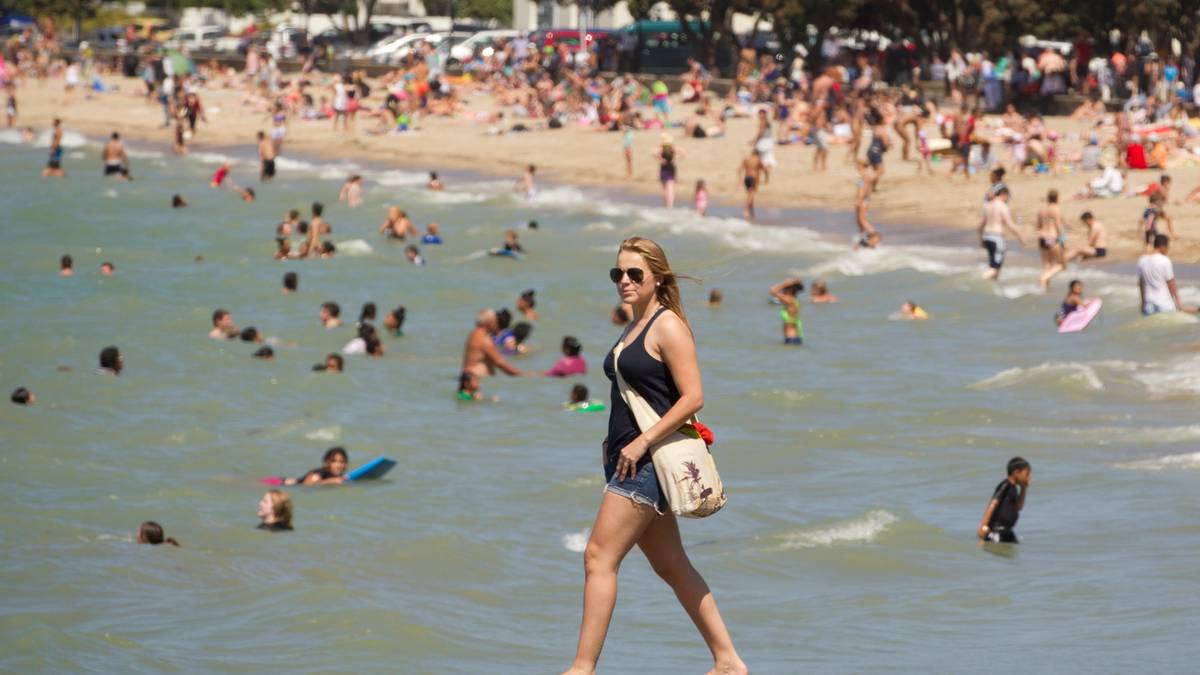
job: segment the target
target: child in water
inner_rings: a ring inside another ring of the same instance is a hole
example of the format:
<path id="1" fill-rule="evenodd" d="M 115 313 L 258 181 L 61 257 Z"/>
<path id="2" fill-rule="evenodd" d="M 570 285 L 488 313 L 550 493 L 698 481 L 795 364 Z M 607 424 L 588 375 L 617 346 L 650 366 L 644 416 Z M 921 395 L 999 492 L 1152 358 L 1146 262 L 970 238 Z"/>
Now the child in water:
<path id="1" fill-rule="evenodd" d="M 342 484 L 345 480 L 345 473 L 348 463 L 348 456 L 343 447 L 335 447 L 326 451 L 323 457 L 323 467 L 316 469 L 310 470 L 298 479 L 286 479 L 283 484 L 288 486 L 295 485 L 301 485 L 305 486 Z"/>
<path id="2" fill-rule="evenodd" d="M 1018 520 L 1020 512 L 1023 508 L 1031 480 L 1031 465 L 1021 457 L 1015 457 L 1008 462 L 1006 479 L 1000 482 L 986 508 L 977 533 L 979 538 L 985 541 L 1019 544 L 1013 529 Z"/>
<path id="3" fill-rule="evenodd" d="M 427 230 L 421 239 L 421 243 L 427 245 L 439 245 L 443 243 L 442 239 L 440 236 L 440 229 L 438 223 L 432 222 L 427 225 Z"/>
<path id="4" fill-rule="evenodd" d="M 501 247 L 490 250 L 490 254 L 494 256 L 505 256 L 516 257 L 520 254 L 525 254 L 526 250 L 521 245 L 518 240 L 518 236 L 515 230 L 510 229 L 504 232 L 504 241 Z"/>
<path id="5" fill-rule="evenodd" d="M 478 375 L 468 371 L 463 371 L 460 375 L 458 390 L 456 395 L 459 400 L 466 401 L 476 401 L 483 400 L 483 396 L 480 390 Z"/>
<path id="6" fill-rule="evenodd" d="M 137 533 L 136 543 L 140 544 L 159 545 L 166 543 L 177 547 L 181 546 L 175 538 L 164 537 L 164 531 L 161 525 L 153 521 L 146 521 L 141 524 Z"/>
<path id="7" fill-rule="evenodd" d="M 697 213 L 702 216 L 706 215 L 708 203 L 708 195 L 705 180 L 698 180 L 696 184 L 694 196 L 694 207 Z"/>
<path id="8" fill-rule="evenodd" d="M 585 385 L 577 384 L 572 387 L 570 395 L 569 401 L 564 404 L 564 408 L 568 411 L 575 412 L 593 412 L 605 410 L 605 404 L 599 400 L 589 399 L 589 391 Z"/>
<path id="9" fill-rule="evenodd" d="M 1083 292 L 1083 285 L 1081 281 L 1077 279 L 1070 282 L 1068 293 L 1060 308 L 1056 313 L 1054 317 L 1056 325 L 1061 325 L 1068 315 L 1079 309 L 1083 302 L 1082 294 Z"/>
<path id="10" fill-rule="evenodd" d="M 902 318 L 913 320 L 925 320 L 930 317 L 924 310 L 911 300 L 907 300 L 901 305 L 900 312 Z"/>
<path id="11" fill-rule="evenodd" d="M 287 493 L 276 489 L 271 489 L 266 492 L 260 501 L 258 507 L 258 515 L 261 521 L 257 529 L 274 532 L 285 531 L 292 531 L 292 502 Z"/>

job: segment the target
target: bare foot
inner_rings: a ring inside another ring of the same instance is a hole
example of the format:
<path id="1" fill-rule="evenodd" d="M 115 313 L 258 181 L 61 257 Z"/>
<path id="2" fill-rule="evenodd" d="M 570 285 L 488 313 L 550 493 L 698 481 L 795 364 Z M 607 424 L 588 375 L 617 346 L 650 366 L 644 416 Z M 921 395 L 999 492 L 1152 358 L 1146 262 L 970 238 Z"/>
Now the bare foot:
<path id="1" fill-rule="evenodd" d="M 706 675 L 747 675 L 749 671 L 747 666 L 737 657 L 733 660 L 724 662 L 716 663 L 712 669 Z"/>
<path id="2" fill-rule="evenodd" d="M 595 669 L 588 669 L 584 667 L 576 665 L 572 665 L 567 671 L 564 671 L 563 675 L 594 675 Z"/>

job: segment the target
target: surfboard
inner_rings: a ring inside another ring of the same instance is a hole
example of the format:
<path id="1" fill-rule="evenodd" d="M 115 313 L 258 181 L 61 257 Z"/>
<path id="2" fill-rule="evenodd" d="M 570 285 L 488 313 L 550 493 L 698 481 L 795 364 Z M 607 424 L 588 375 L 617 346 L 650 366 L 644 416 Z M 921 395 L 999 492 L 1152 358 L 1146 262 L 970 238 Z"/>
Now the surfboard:
<path id="1" fill-rule="evenodd" d="M 495 257 L 506 257 L 516 259 L 521 259 L 522 255 L 519 252 L 500 248 L 494 248 L 489 250 L 489 255 Z"/>
<path id="2" fill-rule="evenodd" d="M 1102 306 L 1102 301 L 1098 298 L 1093 298 L 1083 303 L 1081 307 L 1068 315 L 1058 327 L 1058 333 L 1064 333 L 1077 332 L 1082 330 L 1087 327 L 1100 311 Z"/>
<path id="3" fill-rule="evenodd" d="M 348 473 L 346 477 L 347 482 L 352 481 L 382 478 L 387 473 L 397 464 L 396 461 L 381 456 L 367 463 Z"/>

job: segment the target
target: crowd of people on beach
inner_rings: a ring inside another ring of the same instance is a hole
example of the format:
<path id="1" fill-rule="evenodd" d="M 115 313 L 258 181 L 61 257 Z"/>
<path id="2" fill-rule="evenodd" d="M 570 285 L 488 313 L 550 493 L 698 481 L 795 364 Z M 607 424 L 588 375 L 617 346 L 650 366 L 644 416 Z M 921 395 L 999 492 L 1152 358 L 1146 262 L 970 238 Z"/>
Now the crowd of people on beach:
<path id="1" fill-rule="evenodd" d="M 929 66 L 949 91 L 940 106 L 918 86 L 921 69 L 903 42 L 877 58 L 829 59 L 814 69 L 800 53 L 788 66 L 747 49 L 741 56 L 732 85 L 719 96 L 705 67 L 693 58 L 675 102 L 694 106 L 686 118 L 678 115 L 663 79 L 646 84 L 631 75 L 602 76 L 563 45 L 539 51 L 516 39 L 469 67 L 465 78 L 447 74 L 427 44 L 390 73 L 375 79 L 360 71 L 326 74 L 311 65 L 287 78 L 272 59 L 251 51 L 242 72 L 214 62 L 177 73 L 172 59 L 147 56 L 141 77 L 147 101 L 160 104 L 175 154 L 184 154 L 208 119 L 201 95 L 210 87 L 244 87 L 242 103 L 270 124 L 256 134 L 259 191 L 269 189 L 293 124 L 323 122 L 344 133 L 359 133 L 358 117 L 375 121 L 365 134 L 407 133 L 428 116 L 468 116 L 492 135 L 540 132 L 572 125 L 613 134 L 626 174 L 633 175 L 635 132 L 651 130 L 660 135 L 655 154 L 664 207 L 674 208 L 680 164 L 688 160 L 677 140 L 722 137 L 732 117 L 752 117 L 756 130 L 734 171 L 744 190 L 743 216 L 754 221 L 757 196 L 771 185 L 779 147 L 795 144 L 813 146 L 812 172 L 827 171 L 832 147 L 844 147 L 844 163 L 856 167 L 853 249 L 878 249 L 884 237 L 869 217 L 870 199 L 887 175 L 887 155 L 946 180 L 988 174 L 976 228 L 988 279 L 999 280 L 1011 241 L 1036 241 L 1042 267 L 1038 283 L 1044 291 L 1073 264 L 1107 258 L 1111 234 L 1090 209 L 1077 215 L 1086 233 L 1071 243 L 1060 202 L 1144 198 L 1147 205 L 1135 228 L 1146 249 L 1137 264 L 1141 313 L 1200 311 L 1181 302 L 1168 249 L 1178 236 L 1170 213 L 1171 166 L 1200 153 L 1200 125 L 1188 116 L 1195 62 L 1151 59 L 1142 47 L 1101 57 L 1078 44 L 1070 61 L 1053 50 L 994 58 L 955 52 Z M 617 567 L 634 544 L 639 545 L 699 626 L 720 668 L 744 670 L 705 583 L 686 559 L 673 517 L 666 518 L 648 450 L 667 433 L 688 424 L 702 402 L 695 350 L 673 273 L 659 244 L 635 237 L 623 242 L 610 277 L 620 295 L 611 320 L 622 329 L 620 366 L 609 352 L 603 367 L 615 392 L 607 404 L 573 381 L 564 409 L 575 412 L 611 411 L 605 454 L 606 493 L 585 555 L 587 588 L 576 669 L 584 673 L 597 660 L 615 599 Z M 482 382 L 497 373 L 572 378 L 589 373 L 581 342 L 575 336 L 562 336 L 560 358 L 547 370 L 518 367 L 540 315 L 536 289 L 524 289 L 510 308 L 479 309 L 464 344 L 454 397 L 464 403 L 485 401 Z M 68 95 L 101 66 L 84 55 L 83 63 L 46 56 L 44 44 L 8 44 L 0 78 L 8 97 L 8 126 L 18 125 L 17 86 L 22 79 L 62 75 Z M 386 340 L 402 338 L 408 310 L 401 305 L 382 314 L 371 301 L 364 302 L 347 344 L 311 369 L 326 374 L 345 373 L 347 357 L 384 357 Z M 312 201 L 307 221 L 293 209 L 274 227 L 275 260 L 329 259 L 338 253 L 322 201 Z M 1031 232 L 1013 218 L 1007 174 L 1053 173 L 1066 166 L 1103 173 L 1069 196 L 1048 189 Z M 977 532 L 982 541 L 1016 543 L 1014 528 L 1031 484 L 1031 463 L 1016 456 L 989 501 Z M 418 267 L 427 264 L 418 244 L 432 251 L 454 237 L 432 221 L 421 231 L 403 206 L 392 204 L 377 233 L 403 247 L 404 260 Z M 1073 84 L 1089 98 L 1072 117 L 1095 122 L 1081 152 L 1068 154 L 1038 107 Z M 769 288 L 768 297 L 779 306 L 783 344 L 803 346 L 802 279 L 790 276 Z M 239 328 L 226 308 L 211 313 L 210 339 L 247 343 L 255 359 L 273 359 L 278 345 L 252 326 Z M 282 488 L 345 483 L 348 452 L 337 446 L 326 451 L 321 467 L 280 482 Z M 272 487 L 259 502 L 260 529 L 277 532 L 293 530 L 294 504 L 288 493 Z M 621 375 L 642 387 L 663 421 L 651 428 L 638 428 L 617 389 Z M 130 181 L 134 173 L 119 131 L 112 132 L 101 153 L 103 175 Z M 44 177 L 65 178 L 62 119 L 53 120 Z M 232 165 L 221 164 L 209 184 L 253 203 L 256 190 L 236 182 Z M 1060 325 L 1087 303 L 1082 282 L 1073 279 L 1053 320 Z M 488 255 L 516 259 L 532 255 L 512 228 Z M 316 315 L 324 329 L 348 332 L 339 303 L 326 300 Z M 362 176 L 354 175 L 340 187 L 337 202 L 351 210 L 363 202 Z M 102 349 L 97 372 L 119 377 L 125 360 L 117 346 Z M 462 97 L 466 91 L 488 93 L 497 106 L 494 112 L 468 113 Z M 180 545 L 149 520 L 137 530 L 137 543 Z M 537 195 L 535 164 L 526 166 L 513 189 L 530 200 Z M 823 279 L 809 283 L 811 304 L 839 303 Z M 906 299 L 896 315 L 905 320 L 930 320 L 930 311 Z M 703 216 L 710 208 L 707 182 L 696 182 L 691 206 Z M 1148 186 L 1128 186 L 1129 171 L 1163 172 Z M 38 399 L 28 387 L 12 392 L 13 404 L 34 405 Z M 299 273 L 284 273 L 280 293 L 298 292 Z M 76 274 L 70 254 L 59 259 L 59 276 Z M 438 173 L 431 173 L 426 190 L 446 189 Z M 1103 103 L 1118 96 L 1126 102 L 1111 115 Z M 188 199 L 174 194 L 171 207 L 188 208 Z M 720 306 L 722 293 L 712 288 L 708 305 Z M 114 275 L 115 265 L 105 261 L 99 273 Z M 1184 199 L 1200 200 L 1200 187 Z"/>

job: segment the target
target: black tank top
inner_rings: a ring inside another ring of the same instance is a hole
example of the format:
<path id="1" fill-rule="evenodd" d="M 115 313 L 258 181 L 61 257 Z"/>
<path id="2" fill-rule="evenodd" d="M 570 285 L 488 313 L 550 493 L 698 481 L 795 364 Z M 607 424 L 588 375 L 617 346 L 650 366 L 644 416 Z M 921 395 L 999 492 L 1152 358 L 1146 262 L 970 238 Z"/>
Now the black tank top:
<path id="1" fill-rule="evenodd" d="M 644 339 L 654 322 L 667 308 L 660 307 L 638 336 L 623 348 L 619 362 L 621 375 L 629 386 L 639 393 L 661 417 L 679 400 L 680 396 L 670 371 L 665 363 L 654 358 L 645 350 Z M 603 365 L 604 371 L 612 383 L 610 413 L 608 432 L 608 456 L 612 456 L 637 437 L 641 432 L 632 413 L 621 396 L 615 374 L 613 351 L 609 351 Z M 643 462 L 649 460 L 649 452 L 643 458 Z"/>

